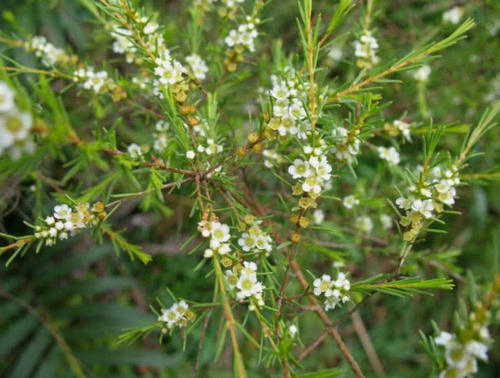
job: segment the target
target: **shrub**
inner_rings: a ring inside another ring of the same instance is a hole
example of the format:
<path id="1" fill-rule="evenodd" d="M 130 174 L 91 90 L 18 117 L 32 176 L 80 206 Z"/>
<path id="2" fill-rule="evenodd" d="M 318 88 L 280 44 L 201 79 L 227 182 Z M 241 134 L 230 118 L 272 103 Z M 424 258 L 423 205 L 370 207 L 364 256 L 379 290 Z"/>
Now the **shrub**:
<path id="1" fill-rule="evenodd" d="M 381 20 L 394 7 L 343 0 L 314 8 L 312 0 L 301 0 L 294 10 L 272 1 L 206 0 L 168 4 L 158 13 L 142 2 L 127 0 L 79 1 L 92 23 L 74 25 L 93 43 L 90 49 L 65 48 L 40 35 L 17 37 L 6 29 L 0 40 L 6 49 L 0 71 L 0 178 L 3 188 L 3 248 L 5 285 L 0 294 L 6 301 L 0 356 L 6 357 L 5 372 L 29 375 L 37 367 L 47 375 L 104 375 L 136 365 L 138 374 L 148 374 L 148 366 L 167 367 L 170 374 L 202 374 L 201 365 L 240 376 L 271 375 L 353 376 L 384 375 L 383 365 L 368 333 L 373 329 L 378 340 L 393 362 L 412 351 L 404 337 L 419 335 L 411 320 L 419 319 L 421 347 L 431 358 L 422 370 L 444 377 L 473 375 L 487 359 L 492 340 L 488 327 L 496 307 L 500 278 L 496 264 L 475 283 L 473 272 L 463 275 L 457 251 L 442 234 L 467 229 L 452 222 L 465 216 L 456 208 L 467 185 L 499 178 L 495 170 L 476 171 L 479 140 L 493 127 L 500 108 L 496 93 L 473 125 L 447 121 L 438 103 L 428 101 L 431 80 L 441 85 L 434 66 L 463 40 L 475 25 L 459 6 L 443 13 L 447 36 L 423 39 L 401 53 L 384 40 Z M 427 336 L 432 317 L 443 315 L 434 307 L 441 299 L 421 297 L 453 289 L 458 280 L 468 288 L 454 326 L 433 324 L 435 335 Z M 394 305 L 394 313 L 405 313 L 399 324 L 379 324 Z M 396 376 L 411 374 L 411 364 L 400 362 L 391 368 Z M 325 358 L 325 337 L 336 345 L 335 358 Z M 351 320 L 361 346 L 342 327 Z M 107 347 L 116 341 L 130 345 L 115 353 Z M 150 342 L 152 336 L 167 344 L 162 353 Z M 187 351 L 184 367 L 174 358 L 183 348 Z M 16 26 L 14 14 L 4 11 L 4 19 Z M 415 295 L 432 310 L 419 310 Z M 367 328 L 359 312 L 370 319 Z M 38 320 L 45 327 L 35 333 Z M 118 257 L 109 257 L 112 245 Z M 405 298 L 393 302 L 385 296 Z"/>

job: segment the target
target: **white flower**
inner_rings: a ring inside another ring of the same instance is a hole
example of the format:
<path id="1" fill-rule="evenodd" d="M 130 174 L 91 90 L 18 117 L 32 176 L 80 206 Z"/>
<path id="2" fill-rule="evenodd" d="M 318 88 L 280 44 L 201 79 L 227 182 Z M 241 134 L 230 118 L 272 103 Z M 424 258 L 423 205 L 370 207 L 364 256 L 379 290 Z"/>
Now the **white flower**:
<path id="1" fill-rule="evenodd" d="M 193 54 L 187 57 L 186 58 L 186 62 L 187 61 L 190 67 L 191 72 L 196 79 L 201 81 L 205 79 L 206 78 L 206 74 L 208 71 L 208 67 L 204 61 L 201 57 L 195 54 Z"/>
<path id="2" fill-rule="evenodd" d="M 26 44 L 27 48 L 33 50 L 37 57 L 41 58 L 43 64 L 49 67 L 53 66 L 57 63 L 67 60 L 70 58 L 62 49 L 56 47 L 47 41 L 45 37 L 41 36 L 35 36 Z"/>
<path id="3" fill-rule="evenodd" d="M 54 216 L 56 219 L 63 220 L 70 220 L 72 214 L 72 210 L 71 209 L 68 205 L 64 204 L 60 205 L 58 205 L 54 207 Z"/>
<path id="4" fill-rule="evenodd" d="M 185 301 L 181 301 L 176 303 L 175 303 L 168 309 L 162 309 L 161 314 L 158 318 L 158 321 L 163 322 L 168 329 L 172 329 L 175 326 L 182 327 L 186 325 L 188 320 L 189 314 L 189 307 Z"/>
<path id="5" fill-rule="evenodd" d="M 388 230 L 392 228 L 392 219 L 389 215 L 385 214 L 381 214 L 380 217 L 380 222 L 381 222 L 384 229 L 384 230 Z"/>
<path id="6" fill-rule="evenodd" d="M 309 165 L 309 163 L 300 159 L 295 159 L 293 165 L 291 165 L 288 169 L 288 171 L 292 176 L 295 179 L 306 177 L 310 176 L 312 172 L 311 171 Z"/>
<path id="7" fill-rule="evenodd" d="M 321 187 L 320 182 L 318 178 L 314 176 L 310 176 L 306 178 L 306 179 L 302 184 L 302 190 L 305 192 L 311 192 L 314 194 L 319 194 L 321 191 Z"/>
<path id="8" fill-rule="evenodd" d="M 457 342 L 452 341 L 446 346 L 445 350 L 445 354 L 446 362 L 452 367 L 456 368 L 461 369 L 465 368 L 468 362 L 470 356 L 463 345 Z"/>
<path id="9" fill-rule="evenodd" d="M 377 150 L 380 158 L 387 161 L 391 164 L 395 165 L 399 164 L 400 160 L 400 157 L 398 151 L 393 147 L 385 148 L 387 147 L 378 147 Z"/>
<path id="10" fill-rule="evenodd" d="M 373 222 L 370 217 L 365 216 L 361 216 L 361 217 L 356 218 L 355 223 L 356 228 L 361 231 L 366 233 L 370 233 L 373 229 Z"/>
<path id="11" fill-rule="evenodd" d="M 403 121 L 399 120 L 395 120 L 393 123 L 399 130 L 407 140 L 411 142 L 411 138 L 410 129 L 411 125 Z"/>
<path id="12" fill-rule="evenodd" d="M 298 328 L 294 325 L 293 324 L 289 326 L 288 331 L 291 337 L 294 338 L 295 338 L 296 335 L 298 331 Z"/>
<path id="13" fill-rule="evenodd" d="M 89 69 L 85 72 L 85 76 L 83 77 L 84 81 L 82 85 L 84 89 L 92 90 L 96 93 L 100 92 L 109 80 L 107 72 L 103 71 L 95 72 L 91 69 Z"/>
<path id="14" fill-rule="evenodd" d="M 321 224 L 323 221 L 325 217 L 324 212 L 320 209 L 316 209 L 313 213 L 313 219 L 315 224 Z"/>
<path id="15" fill-rule="evenodd" d="M 245 274 L 241 274 L 237 283 L 236 286 L 239 290 L 240 291 L 236 294 L 240 300 L 249 297 L 253 295 L 256 290 L 257 278 L 255 274 L 251 274 L 249 275 Z"/>
<path id="16" fill-rule="evenodd" d="M 429 77 L 431 73 L 431 67 L 428 65 L 423 65 L 423 66 L 418 69 L 418 70 L 414 72 L 413 76 L 415 80 L 420 81 L 426 81 Z"/>
<path id="17" fill-rule="evenodd" d="M 343 54 L 342 49 L 339 47 L 334 45 L 334 46 L 331 47 L 328 53 L 328 57 L 334 61 L 332 62 L 338 62 L 342 60 Z"/>
<path id="18" fill-rule="evenodd" d="M 15 96 L 15 92 L 9 88 L 5 82 L 1 81 L 0 82 L 0 112 L 7 112 L 11 110 L 15 107 L 15 101 L 14 103 Z"/>
<path id="19" fill-rule="evenodd" d="M 182 76 L 186 69 L 181 63 L 176 60 L 169 60 L 158 59 L 157 62 L 157 66 L 154 70 L 155 75 L 157 76 L 160 83 L 168 85 L 172 85 L 182 81 Z"/>
<path id="20" fill-rule="evenodd" d="M 323 293 L 331 292 L 331 288 L 332 284 L 331 280 L 331 276 L 325 274 L 320 278 L 318 278 L 313 281 L 313 287 L 314 285 L 313 293 L 317 296 L 321 295 Z"/>
<path id="21" fill-rule="evenodd" d="M 112 47 L 113 51 L 118 54 L 127 54 L 127 62 L 132 62 L 132 53 L 135 53 L 136 48 L 129 38 L 132 33 L 127 29 L 121 28 L 117 28 L 109 34 L 115 39 Z"/>
<path id="22" fill-rule="evenodd" d="M 439 336 L 436 337 L 435 340 L 436 345 L 440 345 L 445 346 L 449 345 L 450 343 L 454 338 L 455 337 L 451 334 L 447 332 L 443 331 L 441 331 L 439 335 Z"/>
<path id="23" fill-rule="evenodd" d="M 143 156 L 143 152 L 140 146 L 134 143 L 132 143 L 127 147 L 127 151 L 129 155 L 132 159 L 138 159 L 142 157 Z"/>
<path id="24" fill-rule="evenodd" d="M 222 224 L 218 222 L 213 222 L 211 226 L 211 234 L 212 240 L 218 243 L 222 243 L 227 242 L 230 238 L 229 226 L 225 224 Z"/>
<path id="25" fill-rule="evenodd" d="M 143 30 L 146 35 L 154 33 L 158 28 L 159 26 L 156 22 L 152 21 L 149 21 L 145 26 Z"/>
<path id="26" fill-rule="evenodd" d="M 443 22 L 447 23 L 458 24 L 460 21 L 464 13 L 464 9 L 462 7 L 456 6 L 443 13 L 442 18 Z"/>
<path id="27" fill-rule="evenodd" d="M 377 63 L 380 59 L 376 56 L 376 52 L 379 47 L 377 40 L 369 34 L 365 34 L 360 37 L 360 40 L 354 43 L 355 50 L 354 55 L 359 58 L 365 59 L 371 63 Z"/>
<path id="28" fill-rule="evenodd" d="M 195 152 L 191 150 L 190 150 L 186 152 L 186 155 L 187 159 L 191 160 L 195 158 Z"/>
<path id="29" fill-rule="evenodd" d="M 351 209 L 360 203 L 359 199 L 357 199 L 354 195 L 350 195 L 343 198 L 343 204 L 346 208 Z"/>
<path id="30" fill-rule="evenodd" d="M 469 341 L 465 346 L 466 352 L 475 357 L 483 360 L 486 361 L 488 360 L 487 351 L 488 353 L 488 348 L 485 344 L 472 340 L 474 341 Z"/>
<path id="31" fill-rule="evenodd" d="M 4 114 L 0 114 L 0 149 L 10 147 L 15 143 L 24 141 L 28 137 L 32 124 L 32 118 L 30 113 L 14 110 Z"/>

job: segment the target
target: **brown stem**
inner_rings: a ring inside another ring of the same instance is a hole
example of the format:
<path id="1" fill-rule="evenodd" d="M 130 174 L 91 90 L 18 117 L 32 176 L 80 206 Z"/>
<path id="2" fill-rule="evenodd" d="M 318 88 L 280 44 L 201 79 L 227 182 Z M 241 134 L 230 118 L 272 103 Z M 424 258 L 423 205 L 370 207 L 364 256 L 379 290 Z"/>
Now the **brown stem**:
<path id="1" fill-rule="evenodd" d="M 313 295 L 309 295 L 308 298 L 320 319 L 323 323 L 328 333 L 333 339 L 346 359 L 353 373 L 359 378 L 365 377 L 359 366 L 359 365 L 352 355 L 348 348 L 343 341 L 341 336 L 330 320 L 325 312 L 321 307 L 317 300 Z M 307 290 L 309 285 L 300 267 L 293 257 L 289 263 L 296 273 L 299 281 L 303 288 Z"/>

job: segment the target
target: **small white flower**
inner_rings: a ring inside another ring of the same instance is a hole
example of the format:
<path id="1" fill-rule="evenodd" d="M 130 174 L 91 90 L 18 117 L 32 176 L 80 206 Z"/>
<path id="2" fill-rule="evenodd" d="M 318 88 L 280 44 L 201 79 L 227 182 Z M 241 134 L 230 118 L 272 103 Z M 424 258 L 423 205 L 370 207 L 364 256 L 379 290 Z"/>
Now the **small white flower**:
<path id="1" fill-rule="evenodd" d="M 428 65 L 423 65 L 423 66 L 418 69 L 418 70 L 414 72 L 413 76 L 415 80 L 420 81 L 427 81 L 431 73 L 431 67 Z"/>
<path id="2" fill-rule="evenodd" d="M 460 21 L 464 13 L 464 9 L 462 7 L 456 6 L 443 13 L 442 18 L 443 22 L 448 23 L 454 24 L 458 24 Z"/>
<path id="3" fill-rule="evenodd" d="M 138 159 L 142 157 L 143 156 L 143 152 L 141 147 L 137 144 L 133 143 L 127 147 L 127 151 L 129 155 L 132 159 Z"/>
<path id="4" fill-rule="evenodd" d="M 61 204 L 63 205 L 58 205 L 54 207 L 54 216 L 56 219 L 63 220 L 70 220 L 72 212 L 71 208 L 67 205 L 65 204 Z"/>
<path id="5" fill-rule="evenodd" d="M 15 92 L 12 90 L 10 88 L 5 82 L 1 81 L 0 82 L 0 112 L 7 112 L 13 110 L 15 106 L 15 101 L 14 103 L 15 96 Z"/>
<path id="6" fill-rule="evenodd" d="M 335 45 L 331 47 L 328 53 L 328 57 L 334 61 L 332 62 L 338 62 L 342 60 L 343 54 L 342 50 L 339 46 L 335 46 Z"/>
<path id="7" fill-rule="evenodd" d="M 355 223 L 356 228 L 361 231 L 365 233 L 370 233 L 373 229 L 373 222 L 370 217 L 365 216 L 361 216 L 361 217 L 356 218 Z"/>
<path id="8" fill-rule="evenodd" d="M 401 120 L 395 120 L 393 123 L 399 130 L 403 135 L 405 139 L 411 142 L 411 138 L 410 129 L 411 125 Z"/>
<path id="9" fill-rule="evenodd" d="M 461 369 L 465 368 L 467 364 L 469 359 L 469 355 L 463 345 L 457 342 L 452 341 L 445 347 L 445 354 L 446 362 L 452 367 L 456 368 Z"/>
<path id="10" fill-rule="evenodd" d="M 209 248 L 204 251 L 204 256 L 205 258 L 209 258 L 213 257 L 214 254 L 212 249 Z"/>
<path id="11" fill-rule="evenodd" d="M 486 361 L 488 360 L 487 351 L 488 353 L 488 348 L 485 344 L 472 340 L 474 341 L 469 341 L 465 346 L 466 352 L 475 357 L 483 360 Z"/>
<path id="12" fill-rule="evenodd" d="M 392 228 L 393 224 L 392 223 L 392 219 L 389 215 L 385 214 L 381 214 L 380 217 L 380 221 L 384 230 L 388 230 Z"/>
<path id="13" fill-rule="evenodd" d="M 208 67 L 204 61 L 201 57 L 195 54 L 189 55 L 191 56 L 186 57 L 186 61 L 187 61 L 190 67 L 190 70 L 194 77 L 198 80 L 203 80 L 206 78 L 206 74 L 208 71 Z"/>
<path id="14" fill-rule="evenodd" d="M 195 152 L 192 150 L 190 150 L 186 152 L 186 155 L 187 159 L 191 160 L 195 158 Z"/>
<path id="15" fill-rule="evenodd" d="M 400 160 L 400 157 L 398 151 L 393 147 L 385 148 L 387 147 L 378 147 L 377 150 L 380 158 L 387 161 L 391 164 L 395 165 L 399 164 Z"/>
<path id="16" fill-rule="evenodd" d="M 213 222 L 211 226 L 211 234 L 212 240 L 217 241 L 215 242 L 222 243 L 227 242 L 230 238 L 229 226 L 225 224 L 222 224 L 218 222 Z"/>
<path id="17" fill-rule="evenodd" d="M 309 163 L 300 159 L 295 159 L 293 165 L 289 166 L 288 170 L 289 174 L 291 174 L 294 179 L 296 179 L 310 176 L 312 172 L 309 166 Z"/>
<path id="18" fill-rule="evenodd" d="M 435 338 L 435 341 L 436 345 L 440 345 L 445 346 L 449 345 L 450 343 L 453 339 L 454 338 L 453 335 L 447 332 L 443 331 L 441 331 L 439 335 Z"/>
<path id="19" fill-rule="evenodd" d="M 10 147 L 15 143 L 24 141 L 29 136 L 29 132 L 32 126 L 32 118 L 30 113 L 25 112 L 21 112 L 16 109 L 0 115 L 0 149 Z"/>
<path id="20" fill-rule="evenodd" d="M 368 61 L 373 64 L 378 63 L 379 59 L 376 54 L 379 47 L 377 40 L 372 36 L 368 33 L 361 36 L 359 41 L 354 42 L 355 51 L 354 53 L 356 57 L 364 59 Z"/>
<path id="21" fill-rule="evenodd" d="M 296 335 L 298 331 L 298 328 L 294 325 L 293 324 L 289 326 L 288 331 L 291 337 L 294 338 L 295 338 Z"/>
<path id="22" fill-rule="evenodd" d="M 314 285 L 313 293 L 317 296 L 321 295 L 323 293 L 331 292 L 332 281 L 331 280 L 331 276 L 325 274 L 320 278 L 318 278 L 313 281 L 313 287 Z"/>
<path id="23" fill-rule="evenodd" d="M 354 195 L 350 195 L 343 198 L 343 204 L 346 208 L 351 209 L 360 203 L 359 199 L 357 199 Z"/>
<path id="24" fill-rule="evenodd" d="M 323 221 L 325 217 L 324 212 L 320 209 L 316 209 L 313 213 L 313 219 L 315 224 L 321 224 Z"/>

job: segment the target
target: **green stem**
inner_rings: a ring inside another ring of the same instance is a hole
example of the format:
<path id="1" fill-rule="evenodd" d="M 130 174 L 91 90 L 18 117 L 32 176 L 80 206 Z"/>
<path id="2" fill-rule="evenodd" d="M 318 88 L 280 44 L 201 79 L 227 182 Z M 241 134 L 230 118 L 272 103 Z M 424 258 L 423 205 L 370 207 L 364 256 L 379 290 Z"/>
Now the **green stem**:
<path id="1" fill-rule="evenodd" d="M 230 333 L 233 348 L 233 352 L 235 357 L 237 368 L 239 378 L 246 378 L 247 376 L 241 353 L 239 347 L 235 332 L 234 327 L 235 320 L 230 307 L 225 286 L 224 276 L 219 263 L 216 256 L 214 254 L 213 262 L 215 271 L 220 289 L 222 302 L 226 319 L 226 325 Z"/>

